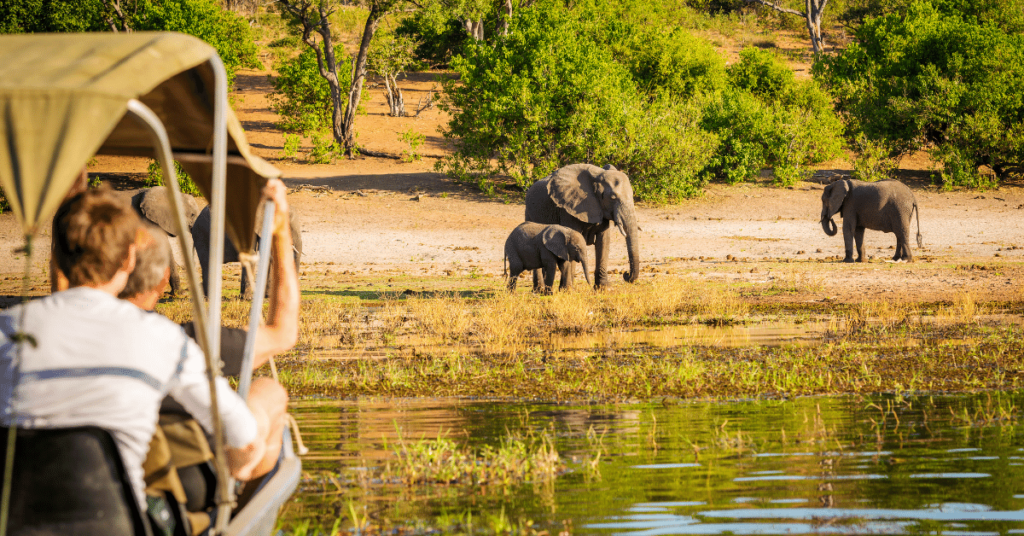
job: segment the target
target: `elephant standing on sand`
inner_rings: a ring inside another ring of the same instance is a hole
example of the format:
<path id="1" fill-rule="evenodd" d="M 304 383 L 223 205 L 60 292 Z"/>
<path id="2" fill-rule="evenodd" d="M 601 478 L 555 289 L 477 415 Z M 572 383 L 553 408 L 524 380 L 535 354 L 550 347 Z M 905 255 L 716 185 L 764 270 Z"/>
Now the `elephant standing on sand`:
<path id="1" fill-rule="evenodd" d="M 209 291 L 208 282 L 211 219 L 209 207 L 205 207 L 201 212 L 192 227 L 192 233 L 193 241 L 200 263 L 204 292 L 208 295 Z M 297 216 L 294 207 L 289 212 L 294 258 L 297 272 L 298 272 L 302 253 L 301 223 Z M 251 299 L 254 282 L 254 276 L 243 264 L 240 290 L 240 294 L 243 299 Z M 225 236 L 224 243 L 224 263 L 240 261 L 238 252 L 231 240 Z M 263 210 L 262 205 L 257 213 L 256 223 L 257 227 L 263 223 Z M 260 237 L 256 231 L 256 246 L 258 250 Z"/>
<path id="2" fill-rule="evenodd" d="M 508 263 L 508 289 L 511 291 L 515 289 L 518 276 L 525 270 L 542 269 L 544 277 L 544 293 L 550 292 L 554 282 L 555 270 L 561 270 L 560 291 L 571 287 L 569 275 L 570 262 L 581 262 L 588 284 L 590 283 L 589 268 L 587 260 L 587 244 L 580 233 L 559 225 L 548 225 L 529 222 L 524 222 L 515 228 L 506 240 L 503 256 Z"/>
<path id="3" fill-rule="evenodd" d="M 155 187 L 141 190 L 131 197 L 131 204 L 133 208 L 141 217 L 154 225 L 171 237 L 177 236 L 175 228 L 173 211 L 171 210 L 170 201 L 166 187 Z M 182 193 L 181 195 L 187 228 L 191 228 L 196 220 L 200 212 L 197 202 L 193 196 Z M 170 289 L 172 297 L 177 295 L 181 285 L 176 262 L 172 256 L 170 260 Z"/>
<path id="4" fill-rule="evenodd" d="M 821 224 L 827 236 L 835 236 L 838 230 L 832 218 L 836 213 L 841 211 L 845 249 L 844 262 L 853 262 L 854 241 L 856 242 L 857 262 L 865 262 L 863 243 L 864 230 L 869 229 L 896 234 L 897 243 L 893 260 L 912 262 L 913 258 L 910 248 L 911 217 L 916 211 L 918 229 L 916 240 L 919 248 L 923 246 L 920 232 L 919 213 L 915 197 L 910 189 L 901 182 L 890 180 L 869 183 L 851 179 L 833 181 L 824 190 L 822 196 Z"/>
<path id="5" fill-rule="evenodd" d="M 607 285 L 608 254 L 611 241 L 609 227 L 613 222 L 626 239 L 630 269 L 622 275 L 627 282 L 636 282 L 640 269 L 639 228 L 635 213 L 632 188 L 628 176 L 609 164 L 603 168 L 587 164 L 573 164 L 559 169 L 532 185 L 526 193 L 525 219 L 529 222 L 556 224 L 567 227 L 580 233 L 588 245 L 595 244 L 595 271 L 594 284 L 598 289 Z M 534 288 L 539 287 L 539 273 L 534 271 Z M 571 284 L 573 263 L 567 267 Z"/>

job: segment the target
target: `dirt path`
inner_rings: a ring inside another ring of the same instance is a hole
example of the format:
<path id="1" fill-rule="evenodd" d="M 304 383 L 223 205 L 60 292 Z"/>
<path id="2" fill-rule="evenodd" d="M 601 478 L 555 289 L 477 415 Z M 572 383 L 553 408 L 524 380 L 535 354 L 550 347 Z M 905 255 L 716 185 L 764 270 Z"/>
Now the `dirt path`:
<path id="1" fill-rule="evenodd" d="M 941 192 L 910 175 L 919 204 L 925 248 L 914 252 L 921 261 L 910 265 L 883 262 L 892 255 L 895 236 L 868 231 L 864 240 L 872 262 L 854 266 L 835 264 L 834 257 L 843 253 L 842 236 L 826 237 L 818 223 L 822 183 L 808 182 L 784 189 L 748 185 L 711 187 L 703 198 L 671 206 L 639 208 L 644 277 L 699 277 L 762 281 L 794 272 L 815 278 L 821 294 L 800 299 L 860 300 L 892 293 L 923 300 L 948 299 L 961 289 L 994 299 L 1018 299 L 1017 283 L 1024 270 L 1024 227 L 1020 224 L 1024 201 L 1024 188 L 1009 185 L 992 192 Z M 437 129 L 444 123 L 444 115 L 434 107 L 415 118 L 387 118 L 381 92 L 371 88 L 366 114 L 357 120 L 360 143 L 371 149 L 396 154 L 407 148 L 395 133 L 412 130 L 427 136 L 421 153 L 428 157 L 408 164 L 394 159 L 362 158 L 320 166 L 279 159 L 284 136 L 273 127 L 277 117 L 268 108 L 266 73 L 244 72 L 238 76 L 235 105 L 255 152 L 283 169 L 287 185 L 299 189 L 290 198 L 303 219 L 304 263 L 328 281 L 343 283 L 348 275 L 383 272 L 436 277 L 440 274 L 501 274 L 504 238 L 523 218 L 522 202 L 488 198 L 433 171 L 434 160 L 447 149 Z M 11 213 L 0 215 L 0 266 L 5 292 L 23 269 L 23 259 L 13 252 L 22 242 Z M 99 158 L 89 170 L 125 189 L 146 170 L 146 159 Z M 412 104 L 432 90 L 436 76 L 427 72 L 408 79 L 406 101 Z M 625 241 L 616 233 L 611 254 L 612 270 L 626 268 Z M 36 258 L 34 274 L 42 274 L 48 257 L 45 250 Z M 326 187 L 323 191 L 301 191 L 303 186 Z M 49 242 L 45 232 L 39 243 Z"/>

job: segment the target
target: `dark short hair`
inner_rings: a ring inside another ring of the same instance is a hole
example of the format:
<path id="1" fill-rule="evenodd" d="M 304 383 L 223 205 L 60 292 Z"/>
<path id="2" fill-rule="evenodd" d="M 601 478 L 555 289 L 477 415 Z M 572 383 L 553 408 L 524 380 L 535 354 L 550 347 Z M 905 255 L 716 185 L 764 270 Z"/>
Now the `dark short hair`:
<path id="1" fill-rule="evenodd" d="M 167 235 L 161 230 L 153 226 L 147 225 L 146 230 L 152 239 L 146 244 L 138 247 L 136 251 L 136 262 L 133 270 L 129 277 L 125 287 L 119 295 L 119 298 L 124 299 L 130 298 L 154 288 L 161 282 L 169 266 L 172 253 Z"/>
<path id="2" fill-rule="evenodd" d="M 107 187 L 84 191 L 70 198 L 60 206 L 55 217 L 53 244 L 53 255 L 57 266 L 66 277 L 72 287 L 91 284 L 104 284 L 111 280 L 129 256 L 130 246 L 135 242 L 140 222 L 127 201 L 119 199 Z"/>

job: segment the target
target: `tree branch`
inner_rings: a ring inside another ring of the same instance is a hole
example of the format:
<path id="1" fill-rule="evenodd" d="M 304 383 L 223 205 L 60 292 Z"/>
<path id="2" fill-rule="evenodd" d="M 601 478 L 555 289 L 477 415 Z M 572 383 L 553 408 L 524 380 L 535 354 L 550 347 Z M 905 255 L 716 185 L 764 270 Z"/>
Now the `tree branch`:
<path id="1" fill-rule="evenodd" d="M 806 18 L 807 16 L 806 14 L 792 9 L 782 7 L 771 2 L 767 0 L 748 0 L 748 2 L 756 2 L 780 12 L 786 13 Z"/>

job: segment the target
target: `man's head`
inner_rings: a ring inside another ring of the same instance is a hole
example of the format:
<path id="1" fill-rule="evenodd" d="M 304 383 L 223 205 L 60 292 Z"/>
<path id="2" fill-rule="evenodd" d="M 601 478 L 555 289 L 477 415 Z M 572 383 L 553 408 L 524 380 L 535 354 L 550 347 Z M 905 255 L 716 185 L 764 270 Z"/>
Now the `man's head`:
<path id="1" fill-rule="evenodd" d="M 87 190 L 74 196 L 61 205 L 55 216 L 53 243 L 53 255 L 57 266 L 67 279 L 71 287 L 86 286 L 123 285 L 122 279 L 126 280 L 134 265 L 134 251 L 140 225 L 140 221 L 127 202 L 119 199 L 107 188 Z"/>
<path id="2" fill-rule="evenodd" d="M 151 310 L 162 295 L 167 285 L 170 275 L 171 248 L 167 236 L 159 229 L 152 226 L 145 226 L 151 239 L 144 245 L 139 246 L 136 252 L 136 261 L 134 269 L 129 276 L 127 284 L 118 297 L 127 300 L 144 309 Z"/>

